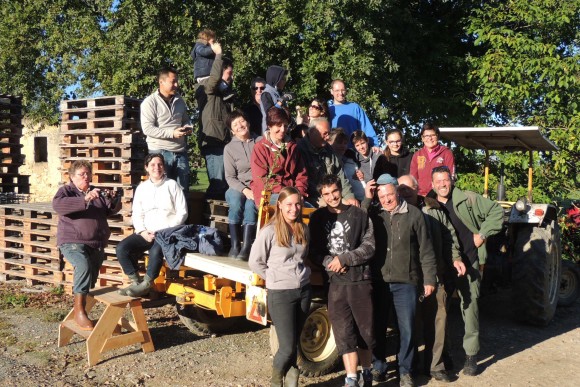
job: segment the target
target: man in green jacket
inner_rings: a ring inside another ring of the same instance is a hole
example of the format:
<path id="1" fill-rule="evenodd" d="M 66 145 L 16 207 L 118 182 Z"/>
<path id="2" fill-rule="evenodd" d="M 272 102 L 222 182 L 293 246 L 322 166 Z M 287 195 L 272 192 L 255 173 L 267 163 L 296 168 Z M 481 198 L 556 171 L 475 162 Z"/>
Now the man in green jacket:
<path id="1" fill-rule="evenodd" d="M 487 257 L 486 242 L 487 238 L 498 233 L 502 230 L 503 218 L 503 210 L 499 204 L 478 194 L 468 191 L 463 191 L 453 186 L 450 169 L 446 165 L 432 169 L 432 184 L 433 190 L 455 229 L 458 238 L 463 262 L 468 262 L 466 275 L 458 278 L 456 282 L 458 292 L 461 299 L 461 310 L 465 326 L 465 332 L 463 340 L 463 346 L 466 353 L 466 358 L 463 370 L 464 375 L 477 376 L 477 361 L 476 356 L 480 349 L 479 336 L 479 321 L 478 300 L 480 292 L 481 277 Z"/>

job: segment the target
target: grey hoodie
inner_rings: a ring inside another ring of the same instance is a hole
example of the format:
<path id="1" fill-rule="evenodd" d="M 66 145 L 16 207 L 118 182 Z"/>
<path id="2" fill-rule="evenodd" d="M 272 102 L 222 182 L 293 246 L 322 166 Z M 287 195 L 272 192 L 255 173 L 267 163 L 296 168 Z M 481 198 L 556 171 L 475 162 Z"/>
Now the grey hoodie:
<path id="1" fill-rule="evenodd" d="M 251 167 L 251 156 L 256 140 L 256 136 L 253 133 L 248 141 L 243 141 L 233 135 L 231 142 L 226 145 L 224 149 L 224 159 L 225 177 L 229 187 L 238 191 L 242 192 L 244 188 L 250 188 L 250 184 L 252 180 Z"/>

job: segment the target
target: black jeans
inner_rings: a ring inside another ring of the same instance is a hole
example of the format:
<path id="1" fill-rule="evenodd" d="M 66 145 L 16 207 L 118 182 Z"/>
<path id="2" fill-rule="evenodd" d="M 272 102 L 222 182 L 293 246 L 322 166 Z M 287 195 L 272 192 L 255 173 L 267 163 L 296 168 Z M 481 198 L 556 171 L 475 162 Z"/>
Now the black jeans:
<path id="1" fill-rule="evenodd" d="M 138 262 L 145 251 L 149 250 L 149 258 L 146 271 L 149 278 L 154 279 L 158 276 L 163 264 L 163 253 L 160 245 L 155 242 L 147 242 L 140 234 L 133 234 L 121 241 L 116 248 L 116 256 L 120 263 L 125 274 L 128 275 L 134 274 L 138 272 Z"/>
<path id="2" fill-rule="evenodd" d="M 279 344 L 279 348 L 274 357 L 273 364 L 273 368 L 285 375 L 290 367 L 296 366 L 298 341 L 309 311 L 312 293 L 310 284 L 298 289 L 290 289 L 284 290 L 268 289 L 267 302 L 270 316 L 275 327 Z"/>

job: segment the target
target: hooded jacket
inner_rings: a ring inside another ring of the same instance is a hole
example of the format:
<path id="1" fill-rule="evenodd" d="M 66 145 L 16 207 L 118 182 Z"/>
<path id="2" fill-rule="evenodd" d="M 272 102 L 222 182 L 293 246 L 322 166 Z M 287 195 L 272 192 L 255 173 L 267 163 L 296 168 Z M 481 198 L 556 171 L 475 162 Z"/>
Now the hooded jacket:
<path id="1" fill-rule="evenodd" d="M 267 130 L 266 119 L 266 114 L 269 109 L 277 103 L 281 96 L 277 89 L 277 85 L 286 73 L 286 69 L 284 67 L 273 65 L 268 68 L 266 76 L 266 84 L 265 89 L 261 96 L 261 102 L 260 106 L 262 115 L 262 134 Z"/>
<path id="2" fill-rule="evenodd" d="M 277 193 L 284 187 L 289 186 L 293 186 L 297 188 L 304 197 L 306 195 L 308 182 L 307 172 L 301 155 L 297 148 L 297 145 L 292 141 L 288 137 L 284 139 L 284 148 L 277 147 L 270 139 L 269 131 L 267 131 L 254 147 L 251 158 L 251 168 L 252 178 L 251 187 L 256 205 L 260 204 L 261 193 L 265 187 L 265 182 L 270 188 L 272 193 Z"/>
<path id="3" fill-rule="evenodd" d="M 395 168 L 389 163 L 384 155 L 380 153 L 376 153 L 371 150 L 369 156 L 365 158 L 360 152 L 356 152 L 356 159 L 359 170 L 363 172 L 364 178 L 365 183 L 372 179 L 376 180 L 382 174 L 387 173 L 394 177 L 393 172 L 395 172 Z"/>
<path id="4" fill-rule="evenodd" d="M 422 148 L 413 155 L 410 167 L 410 174 L 416 178 L 418 182 L 418 194 L 425 196 L 432 190 L 431 177 L 431 173 L 434 168 L 442 166 L 448 166 L 452 176 L 455 176 L 455 169 L 454 156 L 450 149 L 443 145 L 439 144 L 434 154 L 430 158 L 429 153 L 425 147 Z"/>
<path id="5" fill-rule="evenodd" d="M 250 188 L 252 180 L 251 163 L 251 158 L 256 141 L 256 136 L 251 134 L 249 139 L 245 141 L 241 140 L 235 136 L 233 136 L 232 141 L 225 146 L 224 151 L 224 159 L 225 177 L 229 187 L 237 191 L 241 192 L 246 188 Z"/>

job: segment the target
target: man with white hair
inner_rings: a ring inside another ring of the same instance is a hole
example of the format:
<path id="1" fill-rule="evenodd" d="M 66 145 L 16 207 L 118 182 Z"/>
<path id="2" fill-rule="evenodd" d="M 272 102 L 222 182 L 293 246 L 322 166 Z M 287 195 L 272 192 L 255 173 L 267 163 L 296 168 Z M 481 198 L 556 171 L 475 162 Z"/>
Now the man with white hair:
<path id="1" fill-rule="evenodd" d="M 383 294 L 375 294 L 375 299 L 383 302 L 382 310 L 388 310 L 391 301 L 395 310 L 399 329 L 400 345 L 398 356 L 400 380 L 400 386 L 409 387 L 415 386 L 412 374 L 413 370 L 414 344 L 414 324 L 417 300 L 428 297 L 434 292 L 436 283 L 436 259 L 425 218 L 419 209 L 400 199 L 397 191 L 398 181 L 389 174 L 383 174 L 376 181 L 372 180 L 367 183 L 362 209 L 367 209 L 375 229 L 375 246 L 376 250 L 373 269 L 375 282 L 383 281 L 384 286 L 376 288 L 384 290 Z M 385 348 L 376 348 L 375 354 L 376 360 L 374 366 L 381 366 L 379 372 L 383 372 Z M 375 193 L 380 205 L 371 206 Z M 385 335 L 385 329 L 379 325 L 376 332 Z M 423 284 L 420 292 L 417 286 Z"/>
<path id="2" fill-rule="evenodd" d="M 422 329 L 425 347 L 423 353 L 423 372 L 438 381 L 445 382 L 452 381 L 446 370 L 445 360 L 450 363 L 446 340 L 448 300 L 454 289 L 454 279 L 465 274 L 466 268 L 461 259 L 458 241 L 454 228 L 441 206 L 435 199 L 418 195 L 418 183 L 413 175 L 404 175 L 398 178 L 398 193 L 407 203 L 420 209 L 424 213 L 432 240 L 437 263 L 437 285 L 435 289 L 435 297 L 428 297 L 421 303 L 417 314 L 419 325 Z"/>

